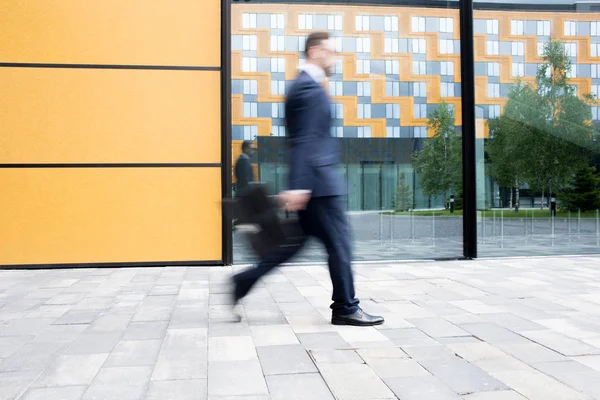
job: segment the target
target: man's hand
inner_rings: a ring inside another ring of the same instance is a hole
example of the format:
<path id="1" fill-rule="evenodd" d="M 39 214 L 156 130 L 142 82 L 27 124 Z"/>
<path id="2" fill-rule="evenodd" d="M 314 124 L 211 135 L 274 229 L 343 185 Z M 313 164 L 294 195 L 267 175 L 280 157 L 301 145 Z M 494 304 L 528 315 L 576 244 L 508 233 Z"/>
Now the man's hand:
<path id="1" fill-rule="evenodd" d="M 278 198 L 283 208 L 288 211 L 295 211 L 304 210 L 310 200 L 311 196 L 311 191 L 286 191 L 279 194 Z"/>

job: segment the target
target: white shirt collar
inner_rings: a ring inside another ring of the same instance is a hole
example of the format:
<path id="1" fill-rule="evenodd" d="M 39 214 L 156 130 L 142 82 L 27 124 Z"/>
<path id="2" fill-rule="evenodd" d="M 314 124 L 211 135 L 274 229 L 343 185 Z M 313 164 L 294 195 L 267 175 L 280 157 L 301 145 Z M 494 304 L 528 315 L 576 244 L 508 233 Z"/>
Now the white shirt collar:
<path id="1" fill-rule="evenodd" d="M 318 66 L 314 64 L 306 63 L 306 64 L 299 66 L 299 70 L 302 71 L 306 72 L 315 82 L 320 84 L 321 83 L 325 81 L 326 77 L 325 71 L 321 68 Z"/>

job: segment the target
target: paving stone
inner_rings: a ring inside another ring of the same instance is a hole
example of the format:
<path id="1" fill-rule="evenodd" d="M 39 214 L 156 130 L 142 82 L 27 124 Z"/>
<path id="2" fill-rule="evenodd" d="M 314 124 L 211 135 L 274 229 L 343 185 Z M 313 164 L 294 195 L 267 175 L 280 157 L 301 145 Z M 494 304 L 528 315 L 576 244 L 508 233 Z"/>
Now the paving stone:
<path id="1" fill-rule="evenodd" d="M 70 386 L 68 387 L 60 387 L 38 388 L 34 388 L 27 391 L 20 400 L 81 400 L 88 386 Z"/>
<path id="2" fill-rule="evenodd" d="M 397 359 L 408 358 L 408 356 L 403 350 L 398 347 L 373 347 L 367 348 L 358 349 L 357 352 L 360 356 L 366 363 L 370 363 L 372 361 L 384 359 Z"/>
<path id="3" fill-rule="evenodd" d="M 223 337 L 211 337 L 209 340 L 209 362 L 218 361 L 240 361 L 256 359 L 257 355 L 254 343 L 250 336 L 228 336 Z"/>
<path id="4" fill-rule="evenodd" d="M 465 324 L 460 326 L 466 331 L 484 341 L 488 342 L 493 345 L 502 344 L 528 344 L 532 342 L 530 340 L 509 330 L 492 323 L 483 323 L 481 324 Z"/>
<path id="5" fill-rule="evenodd" d="M 141 340 L 137 341 L 120 341 L 113 350 L 104 365 L 105 367 L 126 366 L 153 366 L 156 362 L 161 346 L 161 340 Z"/>
<path id="6" fill-rule="evenodd" d="M 13 354 L 21 347 L 27 343 L 35 338 L 35 336 L 18 336 L 16 337 L 0 337 L 0 359 L 8 358 Z"/>
<path id="7" fill-rule="evenodd" d="M 288 375 L 267 376 L 267 383 L 272 400 L 334 400 L 333 396 L 320 375 L 316 373 L 314 374 Z"/>
<path id="8" fill-rule="evenodd" d="M 125 399 L 132 400 L 142 400 L 144 399 L 150 377 L 152 373 L 152 368 L 148 366 L 139 366 L 135 367 L 124 367 L 102 368 L 84 395 L 83 400 L 121 400 Z"/>
<path id="9" fill-rule="evenodd" d="M 125 331 L 127 328 L 132 317 L 128 315 L 101 315 L 90 325 L 90 331 L 97 332 L 106 332 Z"/>
<path id="10" fill-rule="evenodd" d="M 431 374 L 417 362 L 411 359 L 391 358 L 382 358 L 378 359 L 373 359 L 366 364 L 382 379 L 401 377 L 412 377 L 427 376 Z"/>
<path id="11" fill-rule="evenodd" d="M 163 381 L 152 381 L 149 385 L 145 400 L 203 400 L 207 399 L 207 394 L 208 388 L 206 379 L 200 379 L 198 380 L 185 380 Z"/>
<path id="12" fill-rule="evenodd" d="M 349 344 L 343 340 L 341 336 L 336 332 L 327 332 L 325 333 L 309 333 L 297 334 L 298 338 L 303 346 L 308 350 L 323 349 L 341 349 L 348 348 Z"/>
<path id="13" fill-rule="evenodd" d="M 536 331 L 527 331 L 521 332 L 522 335 L 557 352 L 567 356 L 599 355 L 600 355 L 600 349 L 594 347 L 579 340 L 567 337 L 551 330 L 538 330 Z"/>
<path id="14" fill-rule="evenodd" d="M 553 379 L 542 373 L 535 371 L 513 371 L 511 372 L 501 372 L 493 374 L 495 377 L 505 383 L 513 389 L 531 400 L 546 400 L 550 399 L 573 400 L 589 400 L 589 397 Z"/>
<path id="15" fill-rule="evenodd" d="M 287 325 L 278 325 L 270 326 L 253 326 L 250 328 L 255 346 L 264 346 L 287 345 L 299 344 L 298 339 L 292 329 Z"/>
<path id="16" fill-rule="evenodd" d="M 408 319 L 408 321 L 426 334 L 434 338 L 442 337 L 465 336 L 470 335 L 467 332 L 455 325 L 441 318 L 425 318 L 423 319 Z"/>
<path id="17" fill-rule="evenodd" d="M 87 325 L 51 325 L 43 332 L 34 339 L 34 342 L 39 343 L 69 343 L 77 339 L 88 327 Z"/>
<path id="18" fill-rule="evenodd" d="M 529 364 L 534 363 L 543 362 L 564 361 L 568 360 L 565 356 L 549 349 L 536 343 L 532 343 L 528 344 L 523 344 L 507 345 L 501 344 L 499 348 L 506 353 L 511 355 L 520 360 Z"/>
<path id="19" fill-rule="evenodd" d="M 509 390 L 510 391 L 485 392 L 475 393 L 463 396 L 463 400 L 527 400 L 527 399 L 515 391 Z"/>
<path id="20" fill-rule="evenodd" d="M 340 400 L 385 399 L 394 399 L 394 395 L 378 376 L 366 365 L 362 364 L 354 364 L 317 364 L 322 375 L 335 396 Z"/>
<path id="21" fill-rule="evenodd" d="M 577 361 L 567 360 L 569 361 L 536 363 L 532 365 L 540 371 L 558 380 L 579 391 L 590 395 L 594 398 L 600 398 L 600 387 L 598 383 L 600 380 L 600 372 L 576 362 Z"/>
<path id="22" fill-rule="evenodd" d="M 143 340 L 160 339 L 162 340 L 166 333 L 168 322 L 166 321 L 151 321 L 149 322 L 131 322 L 127 327 L 122 337 L 122 340 Z"/>
<path id="23" fill-rule="evenodd" d="M 407 346 L 420 346 L 437 345 L 438 342 L 418 329 L 416 328 L 409 328 L 405 329 L 401 329 L 383 330 L 380 332 L 390 339 L 397 345 L 404 347 Z"/>
<path id="24" fill-rule="evenodd" d="M 75 341 L 73 341 L 65 351 L 66 354 L 103 354 L 111 352 L 119 341 L 123 334 L 123 332 L 116 332 L 96 333 L 84 331 Z"/>
<path id="25" fill-rule="evenodd" d="M 0 372 L 0 399 L 7 400 L 14 400 L 20 397 L 36 379 L 39 376 L 39 372 L 35 371 L 20 371 L 16 372 Z"/>
<path id="26" fill-rule="evenodd" d="M 597 371 L 600 371 L 600 356 L 583 356 L 579 357 L 572 357 L 572 359 Z"/>
<path id="27" fill-rule="evenodd" d="M 406 400 L 460 400 L 460 397 L 436 378 L 430 375 L 425 376 L 415 376 L 384 379 L 387 385 L 399 399 Z"/>
<path id="28" fill-rule="evenodd" d="M 387 341 L 388 339 L 385 335 L 373 327 L 346 327 L 342 326 L 337 329 L 338 334 L 342 337 L 342 339 L 348 343 L 367 342 L 372 342 Z"/>
<path id="29" fill-rule="evenodd" d="M 491 314 L 487 314 L 482 316 L 487 322 L 491 322 L 517 333 L 523 331 L 542 329 L 545 329 L 545 327 L 536 323 L 532 321 L 518 316 L 510 313 L 495 313 Z"/>
<path id="30" fill-rule="evenodd" d="M 84 355 L 67 355 L 59 356 L 55 364 L 45 371 L 43 375 L 34 383 L 34 387 L 67 386 L 90 385 L 108 356 L 108 354 L 88 354 Z"/>
<path id="31" fill-rule="evenodd" d="M 469 362 L 473 362 L 486 359 L 501 357 L 507 355 L 503 351 L 485 342 L 479 342 L 477 343 L 472 343 L 454 344 L 448 345 L 448 348 L 464 359 Z"/>
<path id="32" fill-rule="evenodd" d="M 342 350 L 335 350 L 321 349 L 319 350 L 310 350 L 309 353 L 315 362 L 320 363 L 354 363 L 363 364 L 364 360 L 352 349 Z"/>
<path id="33" fill-rule="evenodd" d="M 55 325 L 64 325 L 85 324 L 89 324 L 96 319 L 100 312 L 100 310 L 71 310 L 66 312 L 53 323 Z"/>
<path id="34" fill-rule="evenodd" d="M 41 333 L 47 329 L 54 320 L 53 318 L 24 318 L 13 320 L 7 327 L 0 332 L 0 336 L 24 336 L 37 335 Z"/>
<path id="35" fill-rule="evenodd" d="M 21 347 L 13 354 L 0 362 L 0 372 L 25 371 L 37 371 L 42 372 L 58 357 L 58 353 L 67 345 L 64 343 L 44 343 L 30 342 Z"/>
<path id="36" fill-rule="evenodd" d="M 257 347 L 257 351 L 264 375 L 282 375 L 318 372 L 310 357 L 303 346 L 299 345 L 283 345 L 281 346 L 275 346 Z"/>
<path id="37" fill-rule="evenodd" d="M 210 372 L 208 378 L 208 389 L 209 399 L 212 396 L 226 396 L 267 395 L 268 391 L 261 367 L 257 359 L 256 361 L 223 361 L 211 363 Z"/>
<path id="38" fill-rule="evenodd" d="M 207 378 L 208 370 L 208 348 L 207 329 L 169 329 L 162 344 L 161 350 L 152 376 L 152 380 L 171 380 L 175 379 L 190 380 Z"/>
<path id="39" fill-rule="evenodd" d="M 456 301 L 452 301 L 449 303 L 473 314 L 495 314 L 500 312 L 501 310 L 492 306 L 486 304 L 479 300 L 460 300 Z"/>

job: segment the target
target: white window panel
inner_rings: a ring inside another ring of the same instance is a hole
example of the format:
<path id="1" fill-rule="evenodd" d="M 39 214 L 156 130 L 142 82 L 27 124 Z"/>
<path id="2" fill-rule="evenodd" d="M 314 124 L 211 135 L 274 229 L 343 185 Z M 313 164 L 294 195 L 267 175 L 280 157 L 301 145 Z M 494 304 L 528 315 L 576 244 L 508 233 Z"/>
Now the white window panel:
<path id="1" fill-rule="evenodd" d="M 253 102 L 244 102 L 243 114 L 244 118 L 257 118 L 257 103 Z"/>
<path id="2" fill-rule="evenodd" d="M 512 76 L 515 77 L 524 77 L 525 75 L 525 64 L 523 63 L 512 63 Z"/>
<path id="3" fill-rule="evenodd" d="M 339 126 L 332 126 L 330 129 L 330 133 L 332 137 L 343 137 L 343 127 Z"/>
<path id="4" fill-rule="evenodd" d="M 357 111 L 358 115 L 358 119 L 370 119 L 371 117 L 371 104 L 358 104 Z"/>
<path id="5" fill-rule="evenodd" d="M 242 68 L 243 72 L 257 72 L 257 59 L 252 57 L 243 57 L 242 60 Z"/>
<path id="6" fill-rule="evenodd" d="M 450 82 L 442 82 L 441 85 L 441 97 L 455 97 L 455 87 L 454 83 Z"/>
<path id="7" fill-rule="evenodd" d="M 500 117 L 500 105 L 490 105 L 489 108 L 489 118 L 491 119 Z"/>
<path id="8" fill-rule="evenodd" d="M 538 42 L 537 45 L 537 55 L 540 56 L 544 56 L 545 49 L 546 43 L 542 42 Z"/>
<path id="9" fill-rule="evenodd" d="M 440 54 L 454 54 L 454 40 L 440 39 Z"/>
<path id="10" fill-rule="evenodd" d="M 253 95 L 257 95 L 257 81 L 255 80 L 244 80 L 244 94 Z"/>
<path id="11" fill-rule="evenodd" d="M 304 52 L 306 49 L 306 36 L 299 36 L 298 39 L 299 51 Z"/>
<path id="12" fill-rule="evenodd" d="M 369 31 L 370 29 L 370 20 L 369 16 L 359 15 L 355 17 L 356 26 L 356 30 L 359 31 Z"/>
<path id="13" fill-rule="evenodd" d="M 339 31 L 343 30 L 343 20 L 341 15 L 329 15 L 328 18 L 328 29 L 331 30 L 335 30 Z"/>
<path id="14" fill-rule="evenodd" d="M 441 62 L 441 75 L 448 76 L 454 76 L 454 62 L 444 61 L 445 62 Z"/>
<path id="15" fill-rule="evenodd" d="M 590 31 L 591 29 L 591 36 L 600 36 L 600 21 L 592 21 Z"/>
<path id="16" fill-rule="evenodd" d="M 515 56 L 524 56 L 524 42 L 513 42 L 511 43 L 512 47 L 512 55 Z"/>
<path id="17" fill-rule="evenodd" d="M 572 57 L 577 57 L 577 43 L 566 43 L 564 44 L 565 48 L 565 51 L 567 56 Z"/>
<path id="18" fill-rule="evenodd" d="M 500 84 L 493 83 L 489 83 L 488 86 L 488 97 L 491 98 L 500 98 Z"/>
<path id="19" fill-rule="evenodd" d="M 343 104 L 337 103 L 332 103 L 331 106 L 331 114 L 333 119 L 343 119 L 344 115 L 344 108 Z"/>
<path id="20" fill-rule="evenodd" d="M 417 17 L 413 16 L 411 19 L 411 26 L 412 32 L 425 32 L 426 25 L 425 22 L 426 22 L 425 17 Z"/>
<path id="21" fill-rule="evenodd" d="M 498 35 L 499 33 L 499 24 L 498 20 L 486 20 L 486 33 L 489 34 Z"/>
<path id="22" fill-rule="evenodd" d="M 357 85 L 357 95 L 360 96 L 371 96 L 371 83 L 369 82 L 358 82 Z"/>
<path id="23" fill-rule="evenodd" d="M 270 50 L 273 52 L 280 51 L 284 51 L 285 49 L 285 37 L 283 36 L 271 36 L 270 39 Z"/>
<path id="24" fill-rule="evenodd" d="M 334 47 L 334 51 L 337 52 L 342 52 L 343 50 L 343 44 L 342 37 L 336 37 L 334 38 L 333 39 Z"/>
<path id="25" fill-rule="evenodd" d="M 414 127 L 414 137 L 417 138 L 427 138 L 427 127 Z"/>
<path id="26" fill-rule="evenodd" d="M 575 21 L 565 21 L 564 24 L 564 35 L 567 36 L 577 36 L 577 22 Z"/>
<path id="27" fill-rule="evenodd" d="M 497 41 L 487 41 L 486 44 L 486 51 L 488 55 L 499 55 L 499 42 Z"/>
<path id="28" fill-rule="evenodd" d="M 253 13 L 245 13 L 243 14 L 242 23 L 242 27 L 245 29 L 255 29 L 257 26 L 257 22 L 256 24 L 257 19 L 257 15 Z"/>
<path id="29" fill-rule="evenodd" d="M 400 119 L 400 105 L 398 104 L 386 104 L 386 118 L 391 119 Z"/>
<path id="30" fill-rule="evenodd" d="M 399 39 L 395 38 L 385 38 L 384 41 L 384 53 L 389 53 L 387 54 L 395 53 L 399 53 Z"/>
<path id="31" fill-rule="evenodd" d="M 540 36 L 550 36 L 551 32 L 551 21 L 537 21 L 537 35 Z"/>
<path id="32" fill-rule="evenodd" d="M 370 53 L 370 38 L 357 38 L 356 41 L 357 48 L 357 52 L 362 53 Z"/>
<path id="33" fill-rule="evenodd" d="M 313 15 L 307 14 L 299 14 L 298 17 L 298 29 L 305 30 L 312 30 L 313 28 Z"/>
<path id="34" fill-rule="evenodd" d="M 399 95 L 399 82 L 386 82 L 386 96 L 391 97 L 398 97 Z"/>
<path id="35" fill-rule="evenodd" d="M 272 103 L 272 118 L 283 118 L 285 117 L 284 112 L 285 107 L 283 103 Z"/>
<path id="36" fill-rule="evenodd" d="M 591 56 L 594 57 L 599 57 L 600 55 L 600 43 L 591 43 Z"/>
<path id="37" fill-rule="evenodd" d="M 524 35 L 524 21 L 522 20 L 511 20 L 511 35 L 517 36 L 521 36 Z"/>
<path id="38" fill-rule="evenodd" d="M 400 138 L 400 127 L 396 127 L 398 126 L 394 127 L 386 127 L 386 137 L 391 138 Z"/>
<path id="39" fill-rule="evenodd" d="M 591 77 L 594 78 L 600 78 L 600 64 L 592 64 L 591 67 Z"/>
<path id="40" fill-rule="evenodd" d="M 599 111 L 600 107 L 594 106 L 596 107 L 591 107 L 592 115 L 592 120 L 597 121 L 599 120 Z"/>
<path id="41" fill-rule="evenodd" d="M 573 90 L 573 94 L 576 96 L 578 96 L 579 91 L 579 87 L 576 85 L 569 85 Z"/>
<path id="42" fill-rule="evenodd" d="M 281 126 L 273 125 L 271 131 L 271 135 L 274 136 L 278 136 L 282 137 L 285 136 L 285 126 Z"/>
<path id="43" fill-rule="evenodd" d="M 398 17 L 396 16 L 385 16 L 384 19 L 384 30 L 390 32 L 398 32 Z"/>
<path id="44" fill-rule="evenodd" d="M 243 50 L 250 51 L 256 51 L 257 49 L 257 37 L 254 35 L 243 35 Z"/>
<path id="45" fill-rule="evenodd" d="M 343 61 L 341 60 L 337 60 L 335 64 L 333 70 L 335 74 L 342 74 L 343 72 Z"/>
<path id="46" fill-rule="evenodd" d="M 413 96 L 416 97 L 427 97 L 426 82 L 414 82 L 413 87 Z"/>
<path id="47" fill-rule="evenodd" d="M 244 126 L 243 129 L 244 140 L 254 140 L 258 135 L 258 127 L 256 126 Z"/>
<path id="48" fill-rule="evenodd" d="M 285 59 L 283 58 L 271 58 L 271 72 L 280 73 L 284 73 L 285 71 Z"/>
<path id="49" fill-rule="evenodd" d="M 370 60 L 357 60 L 356 64 L 357 68 L 357 73 L 360 74 L 370 74 L 371 72 Z"/>
<path id="50" fill-rule="evenodd" d="M 412 53 L 417 54 L 425 54 L 426 52 L 426 40 L 424 39 L 412 39 Z"/>
<path id="51" fill-rule="evenodd" d="M 385 63 L 386 74 L 399 74 L 399 61 L 395 60 L 386 60 Z"/>
<path id="52" fill-rule="evenodd" d="M 329 95 L 332 96 L 342 96 L 343 94 L 343 82 L 339 81 L 329 81 Z"/>
<path id="53" fill-rule="evenodd" d="M 414 118 L 427 118 L 427 105 L 425 104 L 415 104 L 414 107 Z"/>
<path id="54" fill-rule="evenodd" d="M 440 32 L 445 33 L 453 33 L 454 29 L 453 30 L 454 26 L 453 18 L 441 18 L 439 19 L 440 25 Z"/>
<path id="55" fill-rule="evenodd" d="M 372 135 L 372 128 L 369 126 L 365 127 L 358 127 L 358 137 L 361 138 L 370 138 Z"/>
<path id="56" fill-rule="evenodd" d="M 500 76 L 500 63 L 487 63 L 487 72 L 488 76 Z"/>
<path id="57" fill-rule="evenodd" d="M 426 62 L 424 61 L 413 61 L 413 74 L 416 75 L 426 75 Z"/>
<path id="58" fill-rule="evenodd" d="M 577 76 L 577 65 L 572 64 L 566 74 L 566 77 L 569 78 L 576 78 Z"/>
<path id="59" fill-rule="evenodd" d="M 271 14 L 271 29 L 284 29 L 285 27 L 285 18 L 284 14 Z"/>
<path id="60" fill-rule="evenodd" d="M 285 81 L 272 80 L 271 83 L 271 94 L 274 95 L 285 95 Z"/>

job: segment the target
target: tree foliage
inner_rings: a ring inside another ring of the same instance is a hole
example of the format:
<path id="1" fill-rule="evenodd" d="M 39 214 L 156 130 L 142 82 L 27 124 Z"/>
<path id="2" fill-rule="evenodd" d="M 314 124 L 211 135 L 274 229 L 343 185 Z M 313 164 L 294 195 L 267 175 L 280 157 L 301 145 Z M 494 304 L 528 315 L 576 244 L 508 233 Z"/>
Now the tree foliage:
<path id="1" fill-rule="evenodd" d="M 572 184 L 568 187 L 560 194 L 561 202 L 561 208 L 567 211 L 579 211 L 583 212 L 595 210 L 600 208 L 600 177 L 595 167 L 585 167 L 578 171 L 574 177 Z"/>
<path id="2" fill-rule="evenodd" d="M 394 197 L 393 206 L 396 212 L 408 211 L 413 208 L 413 196 L 411 187 L 407 184 L 406 180 L 406 176 L 404 173 L 400 173 L 398 177 L 398 181 L 396 187 L 396 192 Z"/>

